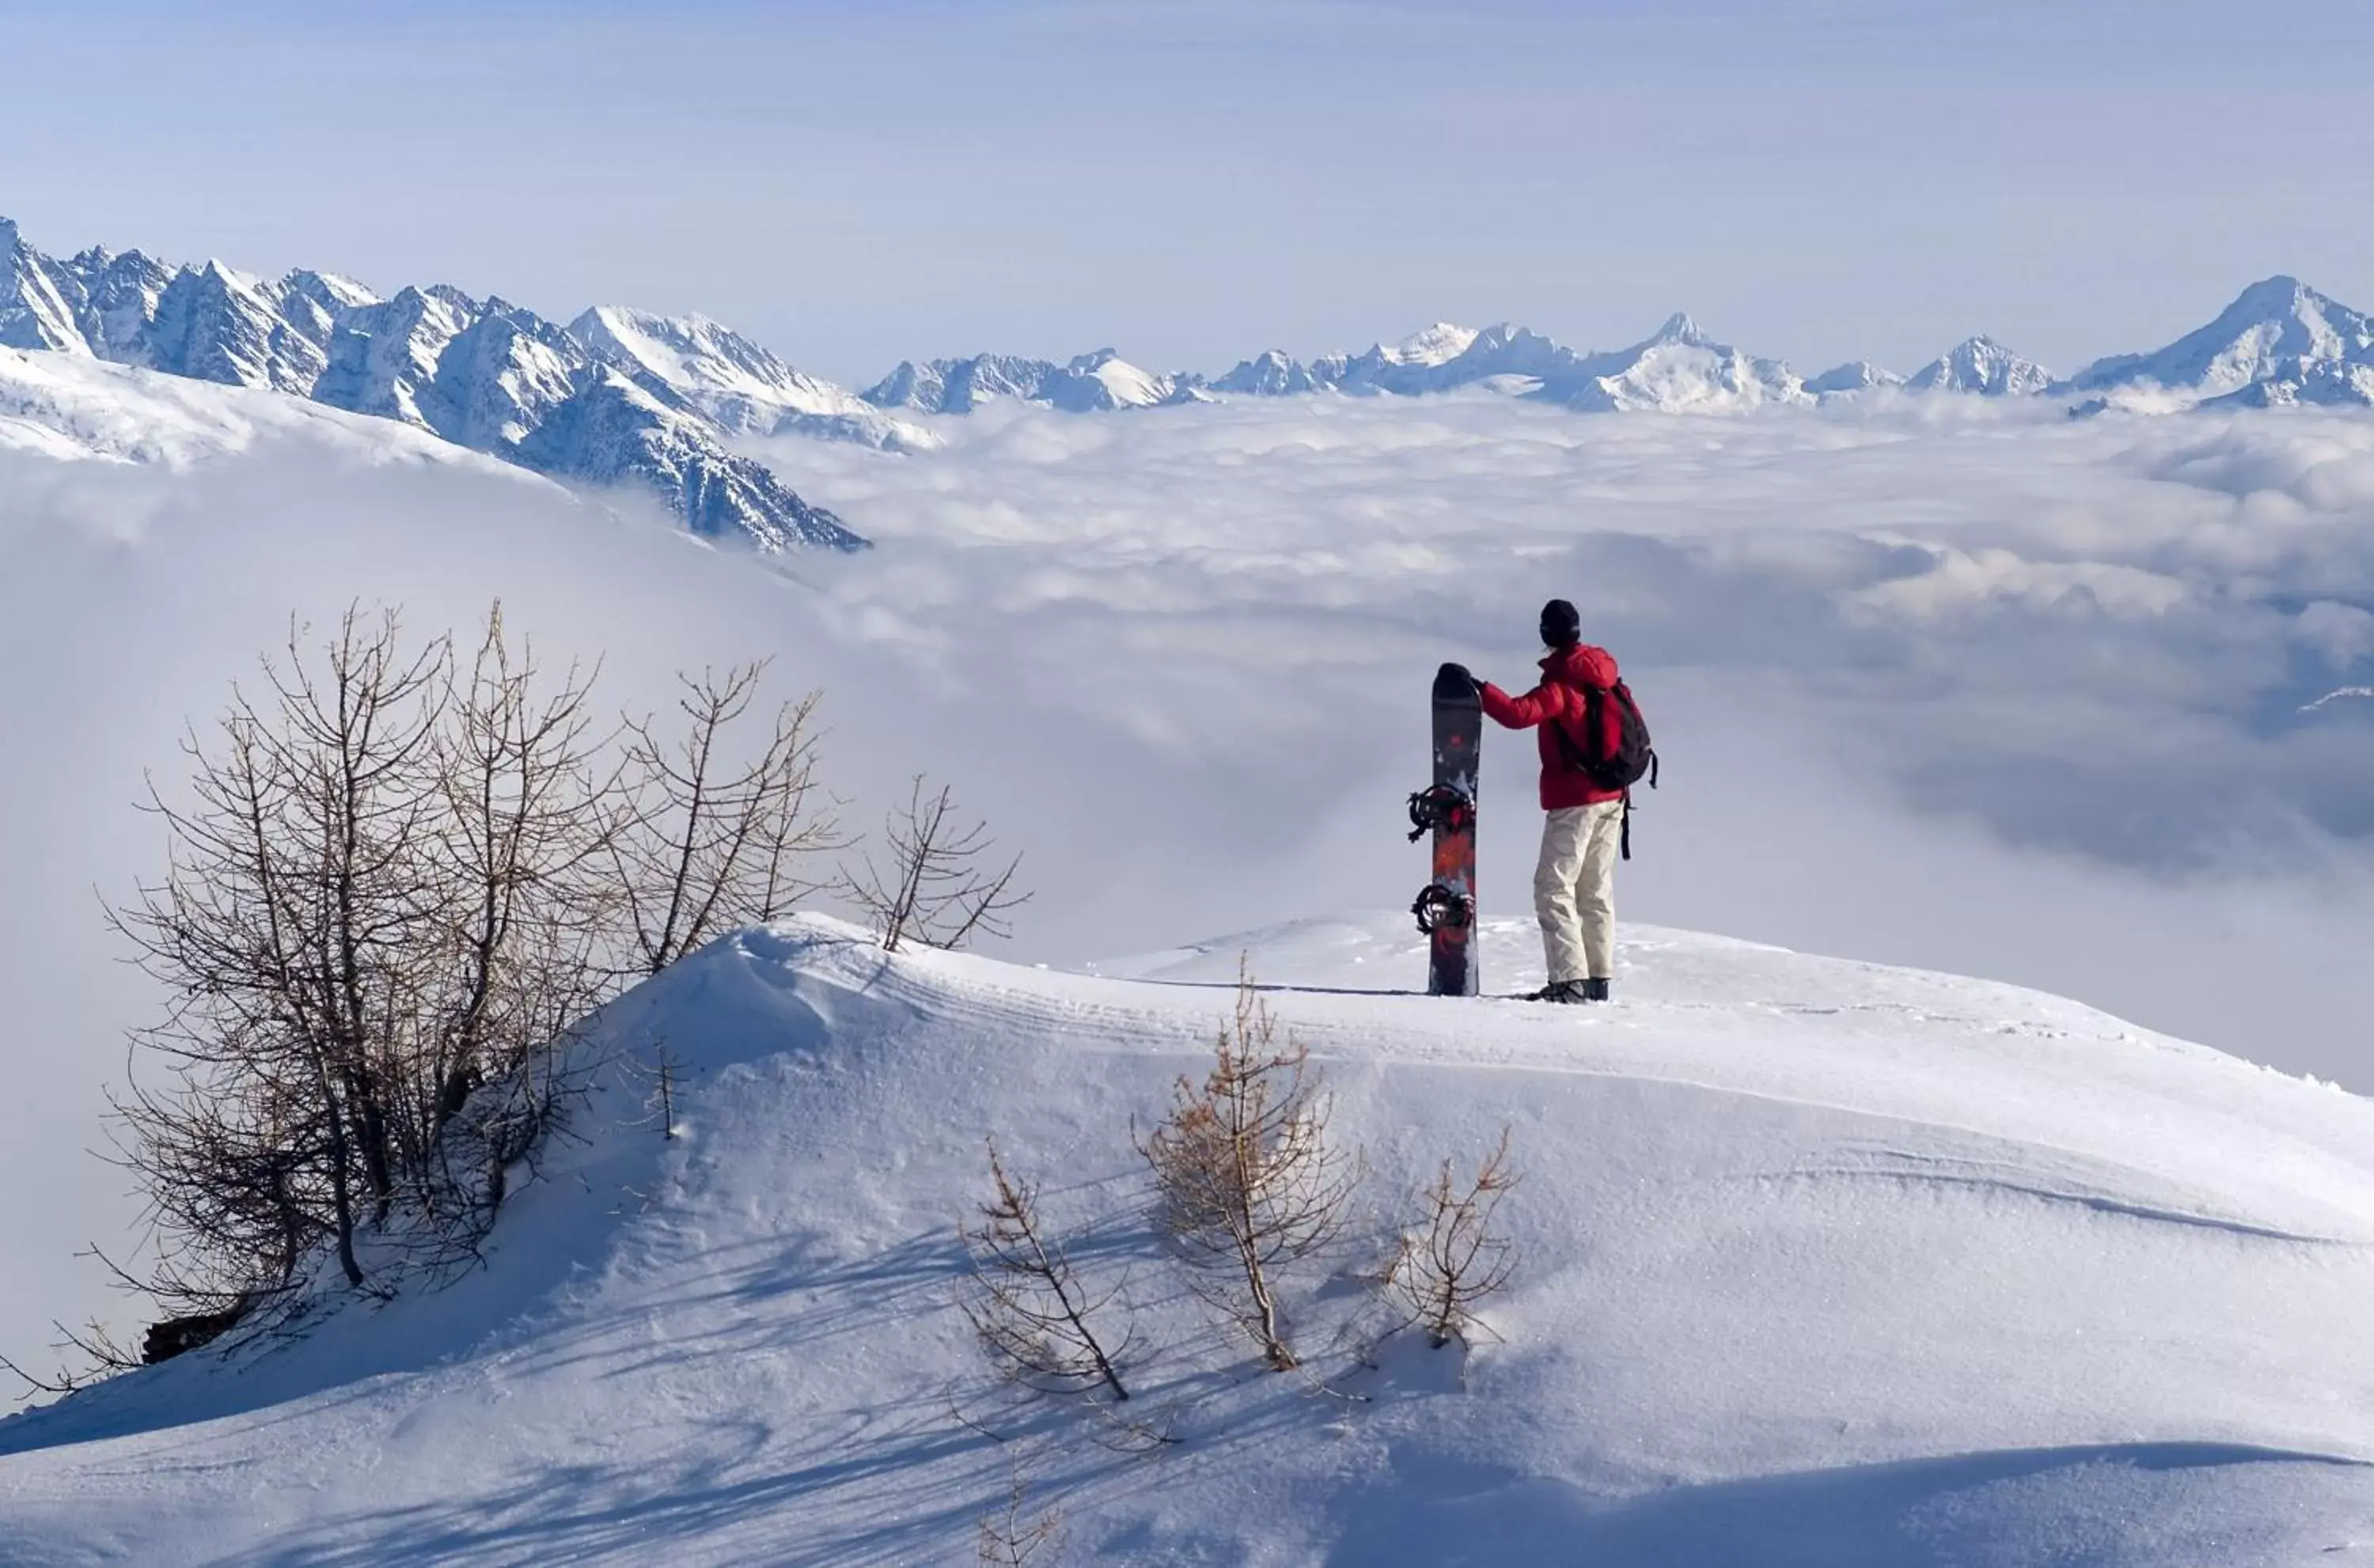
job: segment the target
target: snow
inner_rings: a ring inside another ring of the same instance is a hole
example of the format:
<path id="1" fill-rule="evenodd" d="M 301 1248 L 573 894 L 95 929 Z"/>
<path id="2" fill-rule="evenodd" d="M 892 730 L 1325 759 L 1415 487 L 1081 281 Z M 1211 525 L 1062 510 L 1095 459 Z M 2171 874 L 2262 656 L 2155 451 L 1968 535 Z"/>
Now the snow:
<path id="1" fill-rule="evenodd" d="M 2053 382 L 2051 372 L 1981 333 L 1966 340 L 1912 375 L 1904 384 L 1909 391 L 1959 392 L 1992 397 L 2021 397 L 2043 392 Z"/>
<path id="2" fill-rule="evenodd" d="M 2114 357 L 2095 363 L 2070 379 L 2068 391 L 2100 393 L 2113 406 L 2145 407 L 2230 400 L 2247 406 L 2309 403 L 2374 405 L 2374 322 L 2287 275 L 2276 275 L 2250 286 L 2210 323 L 2152 353 Z"/>
<path id="3" fill-rule="evenodd" d="M 1078 413 L 1106 412 L 1199 400 L 1201 378 L 1161 376 L 1127 362 L 1111 346 L 1075 357 L 1066 363 L 1002 355 L 935 359 L 923 365 L 905 361 L 861 396 L 875 407 L 941 414 L 966 414 L 1000 400 L 1012 400 Z"/>
<path id="4" fill-rule="evenodd" d="M 1478 334 L 1478 330 L 1440 321 L 1406 337 L 1386 353 L 1395 363 L 1432 367 L 1447 363 L 1466 351 Z"/>
<path id="5" fill-rule="evenodd" d="M 1819 395 L 1849 393 L 1875 388 L 1902 386 L 1905 378 L 1866 360 L 1853 360 L 1807 379 L 1804 386 L 1807 392 Z"/>
<path id="6" fill-rule="evenodd" d="M 476 299 L 451 286 L 407 287 L 384 301 L 351 278 L 300 270 L 274 284 L 214 263 L 170 271 L 135 251 L 116 257 L 94 247 L 62 263 L 30 250 L 11 222 L 0 223 L 0 345 L 101 358 L 229 386 L 267 389 L 414 427 L 565 480 L 654 487 L 694 532 L 747 540 L 768 553 L 794 545 L 852 549 L 864 540 L 728 445 L 740 435 L 793 433 L 902 450 L 928 449 L 937 439 L 911 425 L 883 416 L 848 392 L 802 376 L 716 324 L 594 310 L 581 320 L 591 342 L 499 298 Z M 625 419 L 602 374 L 606 368 L 631 375 L 652 402 Z M 72 432 L 28 433 L 22 425 L 15 442 L 59 454 L 77 448 Z M 674 383 L 635 357 L 640 352 L 685 383 Z M 600 444 L 569 446 L 563 429 Z M 748 392 L 764 382 L 763 403 Z"/>
<path id="7" fill-rule="evenodd" d="M 123 1227 L 121 1183 L 72 1181 L 122 1058 L 115 1012 L 140 1011 L 87 901 L 153 865 L 153 831 L 122 802 L 298 607 L 319 619 L 358 595 L 400 599 L 424 626 L 464 623 L 499 591 L 551 659 L 598 655 L 646 701 L 676 665 L 772 651 L 786 680 L 827 686 L 831 787 L 870 803 L 919 767 L 943 771 L 1021 848 L 1041 890 L 1020 954 L 1055 963 L 1301 911 L 1405 900 L 1418 874 L 1393 825 L 1416 756 L 1415 686 L 1442 657 L 1522 678 L 1544 593 L 1575 596 L 1641 686 L 1675 765 L 1645 817 L 1626 907 L 1643 916 L 2053 984 L 2258 1059 L 2363 1085 L 2366 705 L 2311 700 L 2369 677 L 2365 538 L 2374 424 L 2347 410 L 2064 420 L 2052 398 L 1885 397 L 1703 419 L 1638 411 L 1606 420 L 1488 393 L 1231 402 L 1090 420 L 1008 400 L 914 457 L 786 438 L 761 450 L 803 491 L 868 520 L 883 548 L 762 572 L 402 426 L 270 393 L 33 352 L 0 358 L 23 443 L 132 463 L 0 452 L 10 734 L 41 736 L 41 763 L 8 778 L 0 978 L 27 1042 L 0 1142 L 8 1188 L 43 1195 L 0 1216 L 2 1350 L 39 1356 L 42 1323 L 101 1297 L 72 1249 Z M 1148 1305 L 1198 1445 L 1144 1470 L 969 1391 L 968 1415 L 1022 1423 L 1039 1484 L 1122 1560 L 1457 1560 L 1457 1534 L 1555 1560 L 1575 1539 L 1616 1561 L 1903 1562 L 1903 1528 L 1941 1562 L 2316 1562 L 2361 1472 L 2281 1456 L 2363 1457 L 2363 1371 L 2334 1298 L 2362 1297 L 2360 1204 L 2355 1100 L 2204 1053 L 2002 989 L 1833 965 L 1639 927 L 1610 1014 L 1438 1030 L 1415 999 L 1285 999 L 1321 1034 L 1383 1193 L 1520 1116 L 1532 1235 L 1556 1264 L 1509 1300 L 1462 1393 L 1441 1361 L 1394 1351 L 1357 1414 L 1253 1377 L 1183 1302 Z M 685 1019 L 755 989 L 829 999 L 828 1093 L 799 1101 L 782 1016 L 730 1012 L 676 1155 L 604 1141 L 522 1207 L 490 1271 L 194 1387 L 193 1368 L 130 1386 L 117 1436 L 0 1458 L 0 1514 L 32 1561 L 675 1560 L 956 1561 L 1005 1460 L 943 1415 L 971 1359 L 942 1304 L 946 1235 L 991 1119 L 1067 1204 L 1133 1159 L 1103 1112 L 1148 1106 L 1215 1021 L 1223 993 L 1170 983 L 1228 975 L 1242 945 L 1272 979 L 1371 989 L 1410 985 L 1404 917 L 1322 919 L 1101 967 L 1103 981 L 931 960 L 890 992 L 898 1021 L 789 952 L 708 975 Z M 1487 764 L 1487 907 L 1521 907 L 1531 785 L 1510 738 Z M 707 427 L 619 370 L 602 371 L 598 451 L 648 450 Z M 1507 923 L 1488 931 L 1487 983 L 1517 989 L 1531 942 Z M 1557 365 L 1515 330 L 1476 340 L 1512 364 Z M 1964 1316 L 1989 1361 L 1914 1336 Z M 905 1338 L 841 1327 L 887 1297 Z"/>
<path id="8" fill-rule="evenodd" d="M 229 458 L 275 438 L 299 440 L 372 462 L 432 462 L 504 473 L 504 465 L 421 432 L 266 391 L 223 385 L 65 355 L 0 348 L 0 445 L 65 460 L 155 463 L 176 468 Z M 509 473 L 523 483 L 540 483 L 512 470 Z"/>
<path id="9" fill-rule="evenodd" d="M 596 355 L 644 380 L 673 392 L 727 430 L 743 435 L 810 434 L 836 436 L 890 450 L 929 450 L 939 439 L 917 424 L 887 415 L 845 388 L 800 372 L 749 340 L 702 315 L 669 318 L 612 305 L 590 309 L 570 324 L 569 333 Z"/>
<path id="10" fill-rule="evenodd" d="M 1037 1506 L 1061 1506 L 1075 1553 L 1100 1562 L 1817 1562 L 1830 1568 L 2069 1561 L 2173 1568 L 2356 1560 L 2374 1492 L 2374 1357 L 2356 1328 L 2374 1276 L 2374 1115 L 2365 1103 L 2016 989 L 1633 927 L 1605 1010 L 1411 996 L 1424 965 L 1405 916 L 1310 919 L 1071 974 L 931 954 L 887 960 L 847 928 L 809 918 L 722 942 L 613 1009 L 607 1038 L 628 1052 L 664 1037 L 689 1068 L 678 1142 L 661 1141 L 641 1082 L 617 1074 L 499 1230 L 484 1270 L 441 1292 L 330 1309 L 296 1343 L 190 1358 L 0 1426 L 0 1495 L 16 1562 L 971 1562 L 974 1527 L 1021 1467 Z M 1356 1240 L 1289 1290 L 1289 1311 L 1341 1398 L 1259 1368 L 1175 1281 L 1148 1230 L 1133 1132 L 1206 1052 L 1241 954 L 1331 1080 L 1338 1134 L 1365 1147 L 1372 1170 Z M 982 1190 L 981 1136 L 993 1132 L 1017 1167 L 1043 1177 L 1051 1214 L 1093 1234 L 1077 1253 L 1140 1316 L 1139 1406 L 1180 1441 L 1133 1458 L 1079 1410 L 1018 1397 L 982 1368 L 958 1311 L 955 1223 Z M 1446 1155 L 1471 1163 L 1507 1125 L 1524 1179 L 1505 1208 L 1522 1263 L 1472 1356 L 1396 1342 L 1366 1369 L 1343 1327 L 1410 1190 Z M 1538 977 L 1526 925 L 1495 920 L 1481 932 L 1489 986 L 1512 990 Z"/>
<path id="11" fill-rule="evenodd" d="M 1476 330 L 1439 322 L 1391 345 L 1301 360 L 1273 347 L 1215 378 L 1145 376 L 1136 395 L 1069 397 L 1052 392 L 1064 370 L 1050 362 L 981 358 L 903 365 L 864 395 L 875 404 L 941 413 L 968 413 L 995 396 L 1011 396 L 1079 412 L 1170 401 L 1199 388 L 1236 396 L 1284 397 L 1330 391 L 1354 395 L 1422 395 L 1478 387 L 1594 412 L 1733 413 L 1888 388 L 2016 399 L 2048 393 L 2075 399 L 2075 412 L 2166 413 L 2218 401 L 2239 406 L 2374 405 L 2374 322 L 2286 275 L 2251 286 L 2215 322 L 2154 353 L 2104 358 L 2067 380 L 1984 334 L 1969 337 L 1906 379 L 1864 360 L 1849 361 L 1806 380 L 1780 361 L 1750 355 L 1709 336 L 1686 312 L 1676 312 L 1645 340 L 1616 351 L 1578 351 L 1513 322 Z"/>
<path id="12" fill-rule="evenodd" d="M 90 351 L 52 273 L 50 263 L 23 241 L 15 222 L 0 217 L 0 346 L 23 349 L 52 350 L 88 355 Z"/>
<path id="13" fill-rule="evenodd" d="M 1771 404 L 1803 404 L 1812 401 L 1797 377 L 1781 363 L 1751 357 L 1706 335 L 1686 313 L 1676 313 L 1650 339 L 1618 353 L 1581 362 L 1560 380 L 1550 381 L 1537 394 L 1580 409 L 1604 411 L 1650 410 L 1664 413 L 1734 412 Z"/>

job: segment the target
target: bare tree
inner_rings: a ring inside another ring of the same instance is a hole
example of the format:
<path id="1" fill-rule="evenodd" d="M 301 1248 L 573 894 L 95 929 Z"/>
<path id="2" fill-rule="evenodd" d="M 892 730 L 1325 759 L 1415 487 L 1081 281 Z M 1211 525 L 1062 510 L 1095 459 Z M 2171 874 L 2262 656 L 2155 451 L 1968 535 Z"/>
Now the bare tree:
<path id="1" fill-rule="evenodd" d="M 160 1094 L 136 1084 L 122 1108 L 131 1134 L 128 1153 L 168 1237 L 159 1277 L 175 1293 L 199 1301 L 286 1281 L 317 1237 L 329 1235 L 348 1283 L 364 1281 L 354 1239 L 362 1222 L 386 1216 L 400 1179 L 392 1076 L 417 1044 L 425 985 L 419 954 L 436 936 L 441 900 L 423 845 L 433 827 L 435 740 L 443 708 L 450 649 L 441 638 L 406 653 L 393 612 L 370 621 L 351 608 L 313 663 L 294 624 L 282 659 L 266 661 L 264 701 L 237 690 L 214 750 L 190 738 L 193 804 L 172 805 L 152 789 L 150 803 L 174 841 L 167 876 L 111 914 L 144 968 L 168 990 L 166 1020 L 136 1036 L 166 1059 L 173 1083 Z"/>
<path id="2" fill-rule="evenodd" d="M 959 1227 L 970 1258 L 972 1292 L 961 1304 L 985 1348 L 1016 1375 L 1071 1388 L 1104 1387 L 1118 1402 L 1131 1398 L 1116 1366 L 1116 1358 L 1126 1353 L 1126 1340 L 1109 1351 L 1090 1321 L 1113 1301 L 1119 1288 L 1096 1295 L 1082 1284 L 1064 1247 L 1049 1236 L 1036 1209 L 1036 1188 L 1011 1177 L 992 1139 L 987 1153 L 994 1197 L 981 1207 L 979 1223 Z"/>
<path id="3" fill-rule="evenodd" d="M 760 661 L 681 679 L 682 734 L 664 738 L 650 718 L 629 720 L 620 819 L 612 844 L 613 879 L 624 908 L 630 962 L 640 974 L 654 974 L 725 930 L 777 918 L 822 885 L 799 875 L 805 856 L 841 845 L 817 781 L 815 714 L 821 694 L 814 692 L 778 709 L 771 736 L 750 760 L 737 765 L 731 755 L 738 726 L 757 700 L 766 664 Z"/>
<path id="4" fill-rule="evenodd" d="M 1216 1281 L 1205 1293 L 1249 1335 L 1275 1371 L 1299 1365 L 1284 1327 L 1277 1291 L 1280 1272 L 1326 1247 L 1341 1232 L 1363 1164 L 1330 1142 L 1329 1105 L 1304 1047 L 1288 1035 L 1281 1045 L 1275 1020 L 1247 977 L 1240 977 L 1233 1018 L 1216 1037 L 1214 1066 L 1200 1084 L 1183 1076 L 1176 1083 L 1169 1115 L 1139 1146 L 1155 1177 L 1160 1222 L 1188 1263 Z"/>
<path id="5" fill-rule="evenodd" d="M 1463 1188 L 1454 1181 L 1452 1163 L 1447 1159 L 1423 1198 L 1425 1212 L 1422 1226 L 1405 1236 L 1387 1282 L 1410 1313 L 1410 1322 L 1425 1327 L 1432 1346 L 1440 1350 L 1456 1338 L 1464 1340 L 1477 1323 L 1476 1307 L 1508 1284 L 1517 1260 L 1511 1239 L 1493 1227 L 1498 1205 L 1521 1178 L 1509 1161 L 1510 1131 L 1505 1129 L 1471 1183 Z"/>
<path id="6" fill-rule="evenodd" d="M 994 846 L 984 823 L 962 824 L 948 786 L 929 790 L 923 775 L 915 776 L 907 805 L 889 813 L 885 824 L 886 854 L 880 865 L 868 851 L 840 883 L 843 893 L 866 914 L 886 951 L 897 953 L 910 941 L 930 947 L 958 950 L 980 936 L 1010 936 L 1009 913 L 1032 896 L 1013 887 L 1021 859 L 1018 853 L 997 870 L 988 858 Z"/>
<path id="7" fill-rule="evenodd" d="M 123 1156 L 145 1186 L 159 1242 L 151 1291 L 199 1320 L 250 1309 L 287 1286 L 324 1241 L 351 1286 L 366 1281 L 358 1235 L 370 1227 L 394 1246 L 393 1214 L 405 1207 L 406 1249 L 425 1242 L 431 1258 L 472 1246 L 503 1199 L 508 1172 L 552 1127 L 573 1076 L 565 1066 L 576 1024 L 617 989 L 614 780 L 597 764 L 608 743 L 592 720 L 592 673 L 575 667 L 546 680 L 529 645 L 509 636 L 498 603 L 464 667 L 445 637 L 408 645 L 395 613 L 350 609 L 318 649 L 295 624 L 254 696 L 238 687 L 215 735 L 184 742 L 192 774 L 185 794 L 149 793 L 170 843 L 166 874 L 109 914 L 168 998 L 164 1021 L 135 1034 L 137 1071 L 119 1103 Z"/>

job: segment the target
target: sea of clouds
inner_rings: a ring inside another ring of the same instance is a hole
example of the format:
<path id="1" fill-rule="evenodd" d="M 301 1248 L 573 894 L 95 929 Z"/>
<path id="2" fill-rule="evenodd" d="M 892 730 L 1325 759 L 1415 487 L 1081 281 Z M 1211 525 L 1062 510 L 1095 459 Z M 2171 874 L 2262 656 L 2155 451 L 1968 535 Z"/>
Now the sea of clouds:
<path id="1" fill-rule="evenodd" d="M 1635 680 L 1667 761 L 1621 886 L 1629 917 L 2037 984 L 2270 1064 L 2374 1087 L 2357 974 L 2374 927 L 2374 701 L 2316 698 L 2374 676 L 2374 420 L 2314 413 L 2074 422 L 1956 401 L 1740 419 L 1590 418 L 1479 393 L 1411 403 L 1291 400 L 1083 417 L 1010 408 L 945 424 L 948 451 L 911 458 L 793 440 L 762 449 L 788 480 L 879 541 L 865 556 L 765 563 L 689 541 L 632 500 L 593 503 L 513 472 L 268 432 L 231 457 L 117 464 L 0 450 L 0 710 L 13 762 L 0 779 L 0 997 L 7 998 L 0 1143 L 0 1352 L 38 1359 L 48 1318 L 128 1313 L 71 1254 L 90 1241 L 123 1250 L 137 1208 L 124 1174 L 103 1164 L 105 1087 L 124 1072 L 123 1031 L 155 1006 L 102 923 L 100 903 L 160 865 L 160 831 L 135 808 L 147 769 L 173 789 L 183 726 L 206 721 L 296 613 L 326 621 L 352 599 L 399 603 L 424 631 L 469 624 L 497 594 L 550 659 L 598 658 L 617 705 L 664 702 L 672 670 L 769 654 L 782 691 L 825 688 L 829 778 L 862 828 L 921 770 L 948 780 L 1025 859 L 1036 889 L 1011 953 L 1056 964 L 1195 940 L 1334 908 L 1405 905 L 1425 874 L 1401 802 L 1426 778 L 1426 685 L 1445 658 L 1514 687 L 1529 678 L 1538 603 L 1569 596 Z M 1536 826 L 1527 740 L 1487 738 L 1482 893 L 1496 912 L 1522 909 Z"/>

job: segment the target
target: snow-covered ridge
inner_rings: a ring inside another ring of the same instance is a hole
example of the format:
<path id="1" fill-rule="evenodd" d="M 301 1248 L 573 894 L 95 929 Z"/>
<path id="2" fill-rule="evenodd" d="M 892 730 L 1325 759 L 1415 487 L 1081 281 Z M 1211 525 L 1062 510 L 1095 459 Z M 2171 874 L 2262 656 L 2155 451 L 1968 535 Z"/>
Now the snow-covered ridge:
<path id="1" fill-rule="evenodd" d="M 2313 403 L 2374 405 L 2374 322 L 2285 276 L 2252 285 L 2211 324 L 2157 351 L 2106 358 L 2066 379 L 1984 334 L 1971 336 L 1907 376 L 1859 359 L 1808 376 L 1713 338 L 1679 312 L 1640 342 L 1617 349 L 1579 351 L 1512 322 L 1479 329 L 1438 322 L 1394 345 L 1299 360 L 1280 347 L 1268 349 L 1212 378 L 1186 371 L 1158 376 L 1117 361 L 1111 348 L 1065 365 L 993 356 L 903 365 L 862 395 L 879 407 L 961 414 L 1000 396 L 1078 411 L 1195 401 L 1203 395 L 1290 396 L 1314 392 L 1414 396 L 1476 386 L 1586 411 L 1727 412 L 1894 392 L 2065 400 L 2075 413 L 2118 405 L 2138 411 L 2186 408 L 2209 402 L 2261 404 Z M 1075 384 L 1079 368 L 1091 362 L 1127 376 L 1131 392 L 1082 395 Z"/>
<path id="2" fill-rule="evenodd" d="M 605 1018 L 616 1071 L 496 1230 L 483 1270 L 382 1306 L 327 1303 L 301 1340 L 258 1353 L 200 1352 L 0 1425 L 0 1511 L 18 1562 L 367 1562 L 396 1540 L 452 1562 L 960 1562 L 1018 1473 L 1085 1562 L 1809 1563 L 1845 1568 L 2062 1560 L 2007 1545 L 2076 1541 L 2103 1568 L 2204 1568 L 2319 1562 L 2355 1547 L 2374 1495 L 2374 1353 L 2359 1328 L 2374 1267 L 2374 1107 L 2030 991 L 1644 928 L 1627 933 L 1615 1005 L 1592 1010 L 1416 996 L 1423 943 L 1391 914 L 1310 920 L 1065 975 L 930 953 L 887 959 L 847 927 L 807 918 L 728 938 L 621 1001 Z M 1339 1256 L 1287 1277 L 1287 1319 L 1335 1397 L 1269 1372 L 1178 1282 L 1149 1223 L 1133 1133 L 1208 1056 L 1242 954 L 1334 1089 L 1333 1134 L 1368 1151 L 1367 1199 Z M 981 1199 L 988 1133 L 1134 1326 L 1132 1415 L 1179 1439 L 1168 1451 L 1123 1458 L 1107 1422 L 1001 1385 L 960 1315 L 958 1223 Z M 1473 1354 L 1346 1331 L 1416 1186 L 1446 1156 L 1469 1168 L 1506 1127 L 1523 1177 L 1502 1210 L 1519 1266 Z M 1495 989 L 1533 979 L 1530 923 L 1487 920 L 1480 932 Z M 664 1039 L 679 1077 L 675 1141 L 655 1122 L 648 1053 Z"/>
<path id="3" fill-rule="evenodd" d="M 14 450 L 74 460 L 182 465 L 250 451 L 259 443 L 285 436 L 311 439 L 369 462 L 419 462 L 476 465 L 524 485 L 542 486 L 542 479 L 429 433 L 262 389 L 220 385 L 73 355 L 0 348 L 0 451 Z"/>
<path id="4" fill-rule="evenodd" d="M 109 362 L 165 374 L 278 392 L 402 424 L 559 479 L 650 488 L 693 531 L 774 551 L 804 546 L 857 549 L 866 542 L 728 444 L 739 435 L 797 432 L 899 449 L 934 444 L 927 433 L 864 404 L 851 392 L 798 373 L 745 339 L 699 319 L 678 322 L 611 308 L 595 309 L 567 329 L 495 297 L 478 300 L 451 287 L 405 287 L 387 299 L 339 275 L 299 270 L 274 283 L 212 263 L 171 269 L 135 250 L 119 255 L 96 248 L 60 260 L 33 250 L 12 222 L 0 217 L 0 347 Z M 18 395 L 19 442 L 29 440 L 30 395 Z M 68 447 L 72 432 L 51 432 Z"/>
<path id="5" fill-rule="evenodd" d="M 861 395 L 870 406 L 933 414 L 967 414 L 993 400 L 1005 398 L 1084 413 L 1200 401 L 1202 378 L 1152 373 L 1122 359 L 1109 346 L 1064 362 L 990 354 L 901 364 Z"/>

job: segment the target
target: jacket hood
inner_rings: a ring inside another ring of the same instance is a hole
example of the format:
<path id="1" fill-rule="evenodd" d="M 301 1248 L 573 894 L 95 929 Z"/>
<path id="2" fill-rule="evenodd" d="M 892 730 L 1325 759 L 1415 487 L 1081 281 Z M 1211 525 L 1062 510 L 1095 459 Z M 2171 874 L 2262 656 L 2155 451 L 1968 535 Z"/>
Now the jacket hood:
<path id="1" fill-rule="evenodd" d="M 1610 687 L 1619 679 L 1616 661 L 1605 649 L 1588 644 L 1579 644 L 1573 647 L 1556 650 L 1540 661 L 1540 666 L 1547 678 L 1570 685 Z"/>

